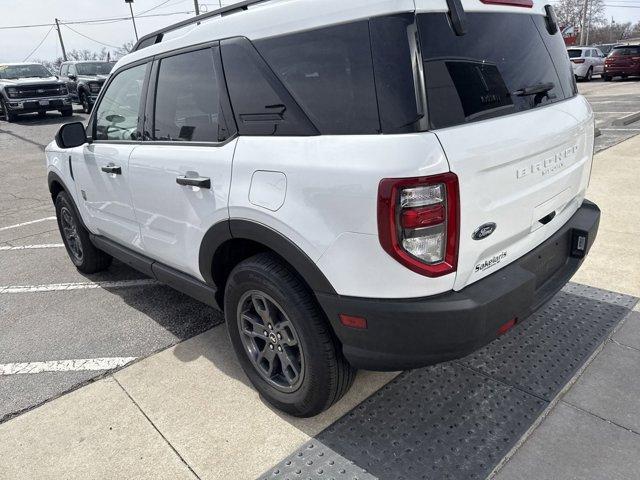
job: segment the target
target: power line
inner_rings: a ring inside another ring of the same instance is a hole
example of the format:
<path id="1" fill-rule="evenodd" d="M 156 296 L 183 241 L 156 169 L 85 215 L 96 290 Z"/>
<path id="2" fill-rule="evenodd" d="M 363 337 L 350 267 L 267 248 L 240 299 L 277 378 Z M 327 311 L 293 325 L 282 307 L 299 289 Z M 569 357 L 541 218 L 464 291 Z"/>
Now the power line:
<path id="1" fill-rule="evenodd" d="M 139 15 L 143 15 L 147 13 L 157 9 L 165 5 L 171 1 L 172 0 L 166 0 L 161 3 L 151 8 L 140 13 Z"/>
<path id="2" fill-rule="evenodd" d="M 63 23 L 64 26 L 75 33 L 87 39 L 104 46 L 112 48 L 119 48 L 119 47 L 109 44 L 103 42 L 95 39 L 84 34 L 76 30 L 70 26 L 66 24 Z"/>
<path id="3" fill-rule="evenodd" d="M 62 22 L 66 25 L 71 24 L 89 24 L 112 23 L 123 21 L 130 21 L 130 17 L 110 17 L 112 18 L 92 19 L 86 20 L 68 21 Z M 192 14 L 193 10 L 176 12 L 159 13 L 148 15 L 137 15 L 136 18 L 149 18 L 170 16 Z M 0 27 L 0 30 L 19 29 L 29 28 L 48 27 L 55 25 L 54 23 L 46 23 L 44 24 L 14 25 Z"/>
<path id="4" fill-rule="evenodd" d="M 40 47 L 44 42 L 54 28 L 52 25 L 50 28 L 42 39 L 34 49 L 27 56 L 23 61 L 26 62 Z"/>

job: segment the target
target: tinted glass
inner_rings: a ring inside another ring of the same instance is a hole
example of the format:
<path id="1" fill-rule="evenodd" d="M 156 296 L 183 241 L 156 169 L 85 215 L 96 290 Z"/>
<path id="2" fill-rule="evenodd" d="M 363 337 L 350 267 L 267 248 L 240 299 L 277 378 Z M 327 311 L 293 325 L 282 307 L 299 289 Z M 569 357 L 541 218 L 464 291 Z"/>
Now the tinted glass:
<path id="1" fill-rule="evenodd" d="M 154 123 L 154 139 L 165 141 L 182 141 L 217 142 L 226 139 L 226 129 L 221 118 L 219 83 L 214 67 L 213 52 L 210 48 L 161 59 L 159 64 Z"/>
<path id="2" fill-rule="evenodd" d="M 301 107 L 322 134 L 359 134 L 380 132 L 370 42 L 368 21 L 355 23 L 278 37 L 255 42 L 256 47 L 279 77 Z"/>
<path id="3" fill-rule="evenodd" d="M 61 66 L 60 75 L 63 76 L 67 76 L 68 71 L 69 67 L 69 65 L 67 64 Z"/>
<path id="4" fill-rule="evenodd" d="M 629 55 L 640 56 L 640 46 L 631 46 L 629 47 L 617 47 L 612 50 L 610 54 L 610 56 L 620 56 Z"/>
<path id="5" fill-rule="evenodd" d="M 41 65 L 37 64 L 33 64 L 29 65 L 0 65 L 0 79 L 36 78 L 44 78 L 51 77 L 52 73 L 48 69 Z"/>
<path id="6" fill-rule="evenodd" d="M 582 50 L 578 49 L 570 49 L 572 50 L 568 50 L 569 59 L 570 58 L 578 58 L 582 56 Z"/>
<path id="7" fill-rule="evenodd" d="M 76 65 L 77 71 L 81 75 L 108 75 L 113 67 L 113 64 L 109 62 L 93 62 L 91 63 L 81 63 Z"/>
<path id="8" fill-rule="evenodd" d="M 501 13 L 467 13 L 467 35 L 456 37 L 445 13 L 419 14 L 418 21 L 424 64 L 430 122 L 433 129 L 462 124 L 523 111 L 567 98 L 562 84 L 570 85 L 565 78 L 560 78 L 551 56 L 562 55 L 558 60 L 559 65 L 568 60 L 565 47 L 561 46 L 562 53 L 558 51 L 556 39 L 562 42 L 560 35 L 549 36 L 541 16 L 544 32 L 540 31 L 532 15 Z M 533 87 L 543 88 L 550 87 L 547 91 L 528 95 L 523 89 Z M 568 75 L 567 70 L 559 74 L 564 77 Z M 552 38 L 543 39 L 543 34 Z M 574 93 L 569 91 L 567 97 Z"/>
<path id="9" fill-rule="evenodd" d="M 560 81 L 560 84 L 565 98 L 570 98 L 578 94 L 577 86 L 571 63 L 566 52 L 566 46 L 560 31 L 553 34 L 548 33 L 545 17 L 535 14 L 532 18 L 543 40 L 548 51 Z"/>
<path id="10" fill-rule="evenodd" d="M 414 14 L 400 15 L 370 19 L 370 31 L 375 78 L 381 127 L 383 133 L 407 133 L 425 130 L 427 126 L 424 106 L 425 100 L 420 78 L 421 72 L 419 45 Z"/>
<path id="11" fill-rule="evenodd" d="M 283 136 L 312 135 L 318 134 L 317 130 L 248 40 L 242 37 L 221 42 L 223 63 L 229 94 L 240 135 Z"/>
<path id="12" fill-rule="evenodd" d="M 141 97 L 147 65 L 141 65 L 125 70 L 118 74 L 108 86 L 96 111 L 94 140 L 136 140 L 140 137 L 137 130 Z"/>

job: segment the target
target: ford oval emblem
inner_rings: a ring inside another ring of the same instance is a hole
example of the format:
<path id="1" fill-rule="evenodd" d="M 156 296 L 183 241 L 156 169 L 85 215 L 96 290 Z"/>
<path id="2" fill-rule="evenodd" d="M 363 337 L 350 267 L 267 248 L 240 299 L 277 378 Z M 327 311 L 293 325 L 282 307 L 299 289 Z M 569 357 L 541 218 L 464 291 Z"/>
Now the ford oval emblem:
<path id="1" fill-rule="evenodd" d="M 496 230 L 497 226 L 495 223 L 486 223 L 477 228 L 473 233 L 472 238 L 475 240 L 481 240 L 488 237 Z"/>

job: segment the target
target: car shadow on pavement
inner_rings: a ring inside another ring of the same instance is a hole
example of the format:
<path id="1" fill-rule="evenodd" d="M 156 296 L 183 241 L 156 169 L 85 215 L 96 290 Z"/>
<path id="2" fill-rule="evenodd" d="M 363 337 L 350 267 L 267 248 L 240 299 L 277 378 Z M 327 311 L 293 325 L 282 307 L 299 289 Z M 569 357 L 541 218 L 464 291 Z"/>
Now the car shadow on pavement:
<path id="1" fill-rule="evenodd" d="M 68 117 L 64 117 L 60 114 L 56 113 L 47 113 L 45 117 L 41 117 L 36 114 L 21 115 L 14 123 L 23 126 L 36 126 L 49 125 L 69 123 L 78 121 L 82 122 L 86 121 L 86 116 L 82 116 L 79 112 L 74 112 L 74 115 Z"/>

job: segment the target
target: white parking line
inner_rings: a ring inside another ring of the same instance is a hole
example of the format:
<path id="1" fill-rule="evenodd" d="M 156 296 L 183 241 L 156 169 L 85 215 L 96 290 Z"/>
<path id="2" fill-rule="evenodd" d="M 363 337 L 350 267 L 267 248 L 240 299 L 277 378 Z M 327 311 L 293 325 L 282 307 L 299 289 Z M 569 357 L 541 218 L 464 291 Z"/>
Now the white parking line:
<path id="1" fill-rule="evenodd" d="M 0 294 L 23 293 L 62 291 L 94 289 L 102 288 L 109 289 L 125 288 L 154 285 L 159 285 L 160 283 L 152 279 L 139 279 L 135 280 L 115 281 L 91 282 L 67 283 L 38 285 L 14 286 L 0 286 Z"/>
<path id="2" fill-rule="evenodd" d="M 12 246 L 0 246 L 0 251 L 28 250 L 35 249 L 63 248 L 65 244 L 60 243 L 58 244 L 46 244 L 34 245 Z"/>
<path id="3" fill-rule="evenodd" d="M 16 228 L 33 224 L 51 220 L 56 220 L 56 216 L 51 216 L 53 217 L 48 217 L 31 221 L 3 227 L 0 227 L 0 231 L 2 231 Z"/>
<path id="4" fill-rule="evenodd" d="M 46 372 L 92 371 L 111 370 L 125 365 L 135 360 L 138 357 L 113 357 L 109 358 L 78 359 L 54 361 L 0 364 L 0 376 L 4 376 L 20 374 L 34 374 Z"/>

